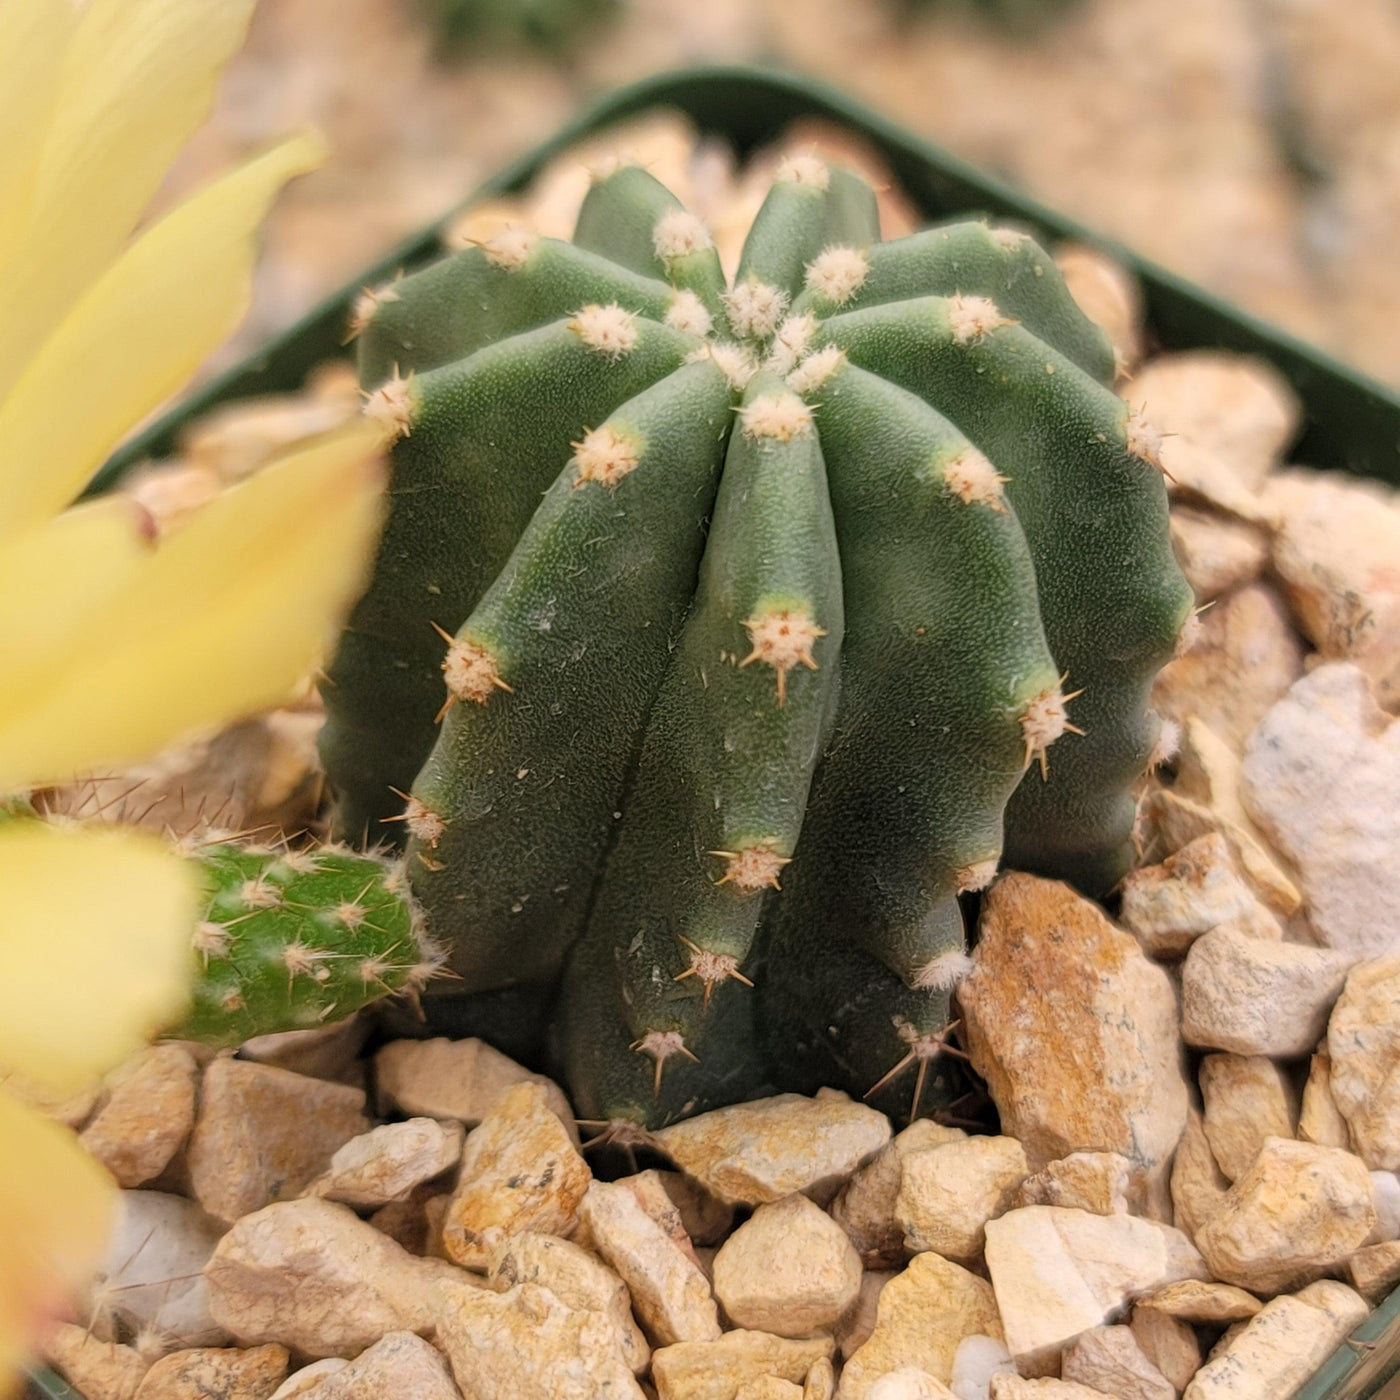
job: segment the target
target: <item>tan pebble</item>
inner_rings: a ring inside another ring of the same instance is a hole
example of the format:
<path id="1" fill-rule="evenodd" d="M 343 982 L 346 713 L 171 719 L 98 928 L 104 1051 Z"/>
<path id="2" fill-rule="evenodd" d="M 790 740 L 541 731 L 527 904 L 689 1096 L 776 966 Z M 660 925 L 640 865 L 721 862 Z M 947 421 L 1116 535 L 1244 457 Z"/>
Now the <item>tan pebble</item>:
<path id="1" fill-rule="evenodd" d="M 1194 1239 L 1199 1230 L 1223 1204 L 1229 1185 L 1215 1160 L 1205 1133 L 1203 1116 L 1192 1107 L 1174 1157 L 1170 1185 L 1176 1225 Z"/>
<path id="2" fill-rule="evenodd" d="M 406 1201 L 414 1189 L 452 1169 L 461 1159 L 464 1135 L 461 1123 L 419 1118 L 383 1125 L 344 1144 L 333 1154 L 328 1169 L 308 1185 L 306 1194 L 320 1196 L 362 1209 L 377 1209 L 393 1202 Z"/>
<path id="3" fill-rule="evenodd" d="M 1400 1241 L 1389 1241 L 1360 1248 L 1347 1260 L 1347 1274 L 1356 1290 L 1373 1305 L 1379 1303 L 1400 1281 Z"/>
<path id="4" fill-rule="evenodd" d="M 1194 1326 L 1161 1310 L 1135 1306 L 1129 1322 L 1132 1333 L 1144 1355 L 1171 1384 L 1179 1394 L 1202 1364 L 1203 1356 Z"/>
<path id="5" fill-rule="evenodd" d="M 834 1336 L 843 1359 L 846 1360 L 865 1343 L 873 1332 L 877 1321 L 879 1297 L 886 1285 L 898 1275 L 895 1271 L 865 1270 L 856 1301 L 834 1328 Z"/>
<path id="6" fill-rule="evenodd" d="M 1204 1325 L 1216 1325 L 1248 1320 L 1259 1312 L 1263 1305 L 1250 1293 L 1233 1285 L 1201 1280 L 1184 1280 L 1154 1291 L 1139 1301 L 1134 1311 L 1157 1311 L 1177 1320 Z"/>
<path id="7" fill-rule="evenodd" d="M 366 1081 L 366 1062 L 362 1054 L 371 1029 L 369 1016 L 353 1015 L 332 1025 L 270 1034 L 247 1041 L 239 1048 L 239 1057 L 270 1065 L 300 1074 L 363 1088 Z"/>
<path id="8" fill-rule="evenodd" d="M 313 1396 L 322 1382 L 349 1364 L 344 1358 L 326 1358 L 311 1363 L 292 1373 L 273 1394 L 270 1400 L 296 1400 L 300 1397 L 306 1400 Z"/>
<path id="9" fill-rule="evenodd" d="M 246 1350 L 205 1348 L 178 1351 L 156 1362 L 147 1373 L 136 1393 L 135 1400 L 269 1400 L 286 1376 L 289 1360 L 288 1350 L 280 1345 L 266 1345 Z"/>
<path id="10" fill-rule="evenodd" d="M 862 1273 L 859 1256 L 838 1224 L 803 1195 L 796 1194 L 778 1202 L 762 1205 L 720 1248 L 714 1262 L 715 1294 L 732 1323 L 738 1327 L 792 1337 L 802 1337 L 833 1327 L 858 1297 Z"/>
<path id="11" fill-rule="evenodd" d="M 443 1221 L 442 1238 L 450 1260 L 465 1267 L 484 1271 L 496 1240 L 524 1230 L 567 1237 L 577 1223 L 579 1207 L 592 1177 L 558 1116 L 550 1108 L 546 1089 L 530 1081 L 515 1084 L 498 1097 L 478 1126 L 466 1138 L 459 1177 Z"/>
<path id="12" fill-rule="evenodd" d="M 1331 1097 L 1346 1122 L 1351 1145 L 1368 1167 L 1379 1171 L 1400 1169 L 1400 954 L 1359 965 L 1350 974 L 1330 1020 L 1327 1037 Z"/>
<path id="13" fill-rule="evenodd" d="M 1198 1078 L 1204 1104 L 1204 1128 L 1213 1155 L 1223 1174 L 1232 1181 L 1243 1175 L 1253 1163 L 1266 1137 L 1293 1137 L 1297 1110 L 1293 1090 L 1281 1070 L 1270 1060 L 1261 1056 L 1214 1054 L 1203 1057 Z"/>
<path id="14" fill-rule="evenodd" d="M 105 1084 L 103 1102 L 81 1136 L 85 1147 L 110 1171 L 120 1186 L 131 1188 L 142 1185 L 160 1174 L 185 1140 L 193 1124 L 199 1068 L 187 1050 L 176 1044 L 153 1046 L 121 1067 Z"/>
<path id="15" fill-rule="evenodd" d="M 1003 1328 L 990 1284 L 967 1270 L 933 1253 L 916 1254 L 907 1267 L 884 1286 L 878 1298 L 876 1326 L 864 1344 L 850 1356 L 841 1375 L 837 1400 L 864 1400 L 875 1381 L 889 1372 L 908 1366 L 920 1367 L 947 1385 L 960 1343 L 970 1335 L 985 1335 L 1000 1341 Z"/>
<path id="16" fill-rule="evenodd" d="M 1301 1139 L 1322 1145 L 1350 1150 L 1351 1144 L 1346 1121 L 1337 1106 L 1330 1087 L 1331 1070 L 1330 1057 L 1324 1047 L 1311 1057 L 1308 1077 L 1303 1090 L 1297 1135 Z"/>
<path id="17" fill-rule="evenodd" d="M 1120 1400 L 1177 1400 L 1177 1387 L 1163 1374 L 1142 1349 L 1135 1334 L 1126 1325 L 1096 1326 L 1073 1341 L 1063 1352 L 1061 1379 L 1099 1390 Z"/>
<path id="18" fill-rule="evenodd" d="M 822 1356 L 809 1369 L 802 1388 L 802 1400 L 833 1400 L 836 1387 L 836 1374 L 832 1359 Z"/>
<path id="19" fill-rule="evenodd" d="M 318 1363 L 332 1368 L 309 1381 L 303 1389 L 292 1389 L 287 1394 L 304 1396 L 306 1400 L 404 1400 L 462 1400 L 445 1359 L 432 1345 L 411 1332 L 392 1332 L 348 1363 Z"/>
<path id="20" fill-rule="evenodd" d="M 1101 1391 L 1078 1383 L 1052 1378 L 1025 1378 L 1007 1375 L 992 1378 L 989 1400 L 1118 1400 Z"/>
<path id="21" fill-rule="evenodd" d="M 188 1165 L 193 1194 L 210 1214 L 228 1224 L 274 1201 L 298 1195 L 312 1178 L 325 1169 L 338 1147 L 369 1129 L 363 1092 L 276 1068 L 222 1057 L 209 1064 L 203 1077 L 200 1106 L 188 1146 Z"/>
<path id="22" fill-rule="evenodd" d="M 986 1080 L 1006 1134 L 1020 1141 L 1032 1172 L 1077 1150 L 1117 1151 L 1132 1162 L 1134 1200 L 1146 1199 L 1161 1189 L 1188 1110 L 1188 1089 L 1182 1072 L 1176 996 L 1166 972 L 1148 960 L 1134 938 L 1114 927 L 1100 908 L 1060 883 L 1014 873 L 1001 877 L 984 898 L 973 970 L 958 988 L 973 1066 Z"/>
<path id="23" fill-rule="evenodd" d="M 375 1076 L 381 1116 L 391 1112 L 441 1119 L 456 1119 L 469 1128 L 479 1123 L 507 1089 L 521 1082 L 537 1083 L 546 1091 L 548 1107 L 560 1117 L 577 1144 L 577 1130 L 567 1098 L 553 1081 L 531 1072 L 479 1039 L 391 1041 L 375 1054 Z"/>
<path id="24" fill-rule="evenodd" d="M 824 1206 L 851 1175 L 889 1141 L 891 1130 L 886 1117 L 834 1090 L 821 1090 L 814 1098 L 788 1094 L 706 1113 L 655 1133 L 655 1145 L 717 1198 L 728 1203 L 755 1206 L 801 1192 Z"/>
<path id="25" fill-rule="evenodd" d="M 1118 1152 L 1077 1152 L 1047 1164 L 1043 1170 L 1025 1180 L 1015 1194 L 1013 1206 L 1047 1205 L 1081 1209 L 1094 1214 L 1106 1215 L 1129 1211 L 1130 1161 Z"/>
<path id="26" fill-rule="evenodd" d="M 776 1376 L 767 1376 L 747 1381 L 735 1392 L 735 1400 L 803 1400 L 803 1386 Z"/>
<path id="27" fill-rule="evenodd" d="M 1020 1143 L 1013 1137 L 978 1136 L 911 1153 L 903 1159 L 901 1184 L 896 1203 L 896 1214 L 905 1232 L 905 1247 L 912 1252 L 932 1250 L 954 1261 L 968 1263 L 982 1252 L 986 1223 L 1011 1207 L 1016 1192 L 1029 1173 L 1026 1155 Z"/>
<path id="28" fill-rule="evenodd" d="M 593 1181 L 582 1201 L 580 1215 L 595 1248 L 628 1286 L 637 1312 L 656 1344 L 665 1347 L 679 1342 L 712 1340 L 720 1335 L 717 1310 L 710 1286 L 693 1254 L 644 1209 L 635 1192 L 624 1184 Z"/>
<path id="29" fill-rule="evenodd" d="M 1186 505 L 1175 505 L 1171 512 L 1170 532 L 1174 554 L 1194 592 L 1198 603 L 1205 603 L 1237 586 L 1254 581 L 1260 575 L 1269 553 L 1265 532 L 1261 527 Z"/>
<path id="30" fill-rule="evenodd" d="M 48 1335 L 45 1346 L 46 1357 L 52 1367 L 88 1400 L 132 1400 L 152 1363 L 132 1347 L 100 1340 L 86 1329 L 61 1322 Z"/>
<path id="31" fill-rule="evenodd" d="M 429 1253 L 432 1231 L 429 1220 L 429 1209 L 433 1202 L 440 1200 L 443 1212 L 450 1195 L 435 1184 L 429 1183 L 415 1188 L 405 1199 L 388 1203 L 372 1213 L 367 1222 L 412 1254 L 421 1256 Z"/>
<path id="32" fill-rule="evenodd" d="M 720 1244 L 732 1231 L 735 1214 L 734 1207 L 719 1200 L 692 1179 L 679 1172 L 671 1171 L 652 1171 L 651 1175 L 659 1182 L 679 1213 L 684 1231 L 695 1246 L 714 1246 Z"/>
<path id="33" fill-rule="evenodd" d="M 678 1343 L 654 1352 L 652 1376 L 659 1400 L 730 1400 L 744 1383 L 771 1375 L 796 1384 L 801 1383 L 818 1361 L 829 1358 L 834 1347 L 829 1337 L 801 1340 L 784 1339 L 769 1334 L 740 1329 L 726 1332 L 713 1341 Z"/>
<path id="34" fill-rule="evenodd" d="M 1129 271 L 1099 250 L 1084 244 L 1062 244 L 1054 250 L 1054 259 L 1072 296 L 1082 311 L 1103 330 L 1109 339 L 1121 370 L 1127 373 L 1137 365 L 1143 353 L 1142 300 L 1137 281 Z"/>
<path id="35" fill-rule="evenodd" d="M 1338 1264 L 1363 1243 L 1377 1221 L 1371 1180 L 1361 1159 L 1340 1150 L 1272 1137 L 1267 1138 L 1250 1168 L 1234 1183 L 1218 1210 L 1196 1232 L 1196 1242 L 1216 1278 L 1259 1292 L 1278 1293 L 1300 1278 Z"/>
<path id="36" fill-rule="evenodd" d="M 925 1371 L 916 1367 L 904 1367 L 886 1374 L 877 1379 L 867 1392 L 866 1400 L 957 1400 L 956 1393 Z"/>

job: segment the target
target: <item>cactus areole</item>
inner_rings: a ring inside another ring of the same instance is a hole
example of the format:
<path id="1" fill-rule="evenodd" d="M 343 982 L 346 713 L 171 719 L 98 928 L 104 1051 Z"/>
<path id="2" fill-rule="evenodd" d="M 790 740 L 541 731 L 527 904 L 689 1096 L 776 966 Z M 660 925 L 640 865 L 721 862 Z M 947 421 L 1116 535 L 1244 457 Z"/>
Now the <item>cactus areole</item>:
<path id="1" fill-rule="evenodd" d="M 1147 692 L 1191 610 L 1190 593 L 1173 560 L 1155 435 L 1113 392 L 1109 344 L 1077 308 L 1046 251 L 1020 232 L 961 221 L 882 243 L 874 194 L 860 179 L 808 157 L 784 164 L 754 223 L 731 284 L 705 227 L 641 167 L 625 166 L 592 184 L 570 244 L 511 229 L 366 299 L 361 349 L 368 408 L 396 434 L 390 514 L 375 573 L 328 670 L 323 750 L 344 837 L 371 845 L 402 831 L 415 916 L 451 953 L 455 997 L 533 984 L 557 988 L 550 1053 L 584 1117 L 658 1124 L 766 1089 L 838 1086 L 894 1112 L 931 1111 L 945 1098 L 950 997 L 967 964 L 960 895 L 984 887 L 1002 862 L 1105 892 L 1130 866 L 1134 784 L 1155 745 Z"/>

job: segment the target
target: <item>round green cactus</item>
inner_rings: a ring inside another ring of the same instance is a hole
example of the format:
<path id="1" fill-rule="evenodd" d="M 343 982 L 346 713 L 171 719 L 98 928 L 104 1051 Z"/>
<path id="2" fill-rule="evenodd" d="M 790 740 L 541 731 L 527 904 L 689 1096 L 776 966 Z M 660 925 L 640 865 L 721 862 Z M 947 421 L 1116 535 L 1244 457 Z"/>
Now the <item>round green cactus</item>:
<path id="1" fill-rule="evenodd" d="M 455 50 L 469 44 L 520 42 L 561 53 L 615 13 L 621 0 L 420 0 L 426 17 L 434 27 L 444 47 Z"/>
<path id="2" fill-rule="evenodd" d="M 1156 741 L 1147 692 L 1190 611 L 1191 595 L 1172 558 L 1155 433 L 1112 392 L 1113 355 L 1033 238 L 968 220 L 881 243 L 874 194 L 860 179 L 807 157 L 784 163 L 728 283 L 707 230 L 643 169 L 625 166 L 593 184 L 570 244 L 511 229 L 397 284 L 359 309 L 368 408 L 396 433 L 390 515 L 375 574 L 328 671 L 323 752 L 346 837 L 376 841 L 402 819 L 410 889 L 434 938 L 451 947 L 458 994 L 557 984 L 554 1055 L 583 1115 L 657 1124 L 758 1090 L 838 1085 L 894 1111 L 937 1106 L 953 989 L 966 966 L 962 897 L 986 885 L 1001 861 L 1106 891 L 1130 865 L 1134 783 Z"/>

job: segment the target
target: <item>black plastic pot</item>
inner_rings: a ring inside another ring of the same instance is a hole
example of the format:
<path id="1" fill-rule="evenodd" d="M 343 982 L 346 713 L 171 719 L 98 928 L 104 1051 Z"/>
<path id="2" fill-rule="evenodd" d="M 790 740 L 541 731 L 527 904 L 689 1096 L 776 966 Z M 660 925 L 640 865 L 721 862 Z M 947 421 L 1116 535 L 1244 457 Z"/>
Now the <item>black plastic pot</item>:
<path id="1" fill-rule="evenodd" d="M 621 119 L 658 106 L 680 110 L 704 131 L 728 139 L 740 155 L 773 139 L 797 118 L 819 117 L 844 125 L 873 146 L 888 163 L 901 188 L 930 221 L 974 213 L 1008 217 L 1039 230 L 1050 240 L 1073 239 L 1098 246 L 1136 273 L 1143 290 L 1147 323 L 1157 349 L 1217 348 L 1265 357 L 1290 381 L 1304 406 L 1304 428 L 1294 456 L 1311 466 L 1339 469 L 1400 484 L 1400 394 L 1021 194 L 824 85 L 787 74 L 740 67 L 707 67 L 653 77 L 608 96 L 463 201 L 520 191 L 559 151 Z M 171 452 L 184 426 L 217 404 L 255 395 L 297 389 L 311 367 L 338 355 L 351 304 L 361 289 L 437 258 L 448 217 L 413 236 L 324 302 L 257 354 L 213 380 L 117 451 L 97 476 L 89 491 L 102 492 L 136 464 Z M 1398 1289 L 1337 1350 L 1293 1400 L 1400 1400 L 1400 1356 L 1400 1293 Z M 35 1378 L 37 1394 L 55 1400 L 80 1400 L 59 1378 L 46 1374 Z"/>

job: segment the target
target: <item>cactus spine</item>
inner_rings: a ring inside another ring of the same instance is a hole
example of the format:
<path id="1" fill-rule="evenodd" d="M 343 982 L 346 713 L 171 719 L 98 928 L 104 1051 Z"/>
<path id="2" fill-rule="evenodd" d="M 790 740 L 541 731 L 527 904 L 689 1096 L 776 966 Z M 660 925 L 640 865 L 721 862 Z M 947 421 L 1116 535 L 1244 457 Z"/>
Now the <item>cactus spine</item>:
<path id="1" fill-rule="evenodd" d="M 585 1116 L 657 1124 L 774 1085 L 840 1085 L 893 1111 L 936 1107 L 952 991 L 966 963 L 961 896 L 988 883 L 1001 860 L 1104 891 L 1131 862 L 1132 784 L 1154 747 L 1147 691 L 1190 611 L 1190 594 L 1172 559 L 1154 436 L 1111 391 L 1112 355 L 1035 241 L 1016 232 L 962 221 L 882 244 L 873 193 L 856 177 L 800 157 L 782 167 L 729 284 L 706 229 L 642 169 L 626 166 L 593 184 L 569 245 L 513 230 L 405 280 L 367 316 L 361 367 L 374 412 L 398 432 L 388 526 L 375 576 L 330 667 L 323 751 L 346 835 L 372 840 L 405 816 L 409 887 L 468 993 L 557 984 L 553 1052 Z"/>

